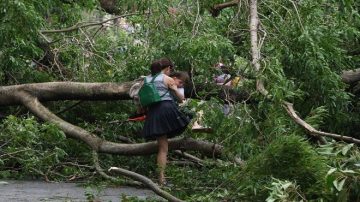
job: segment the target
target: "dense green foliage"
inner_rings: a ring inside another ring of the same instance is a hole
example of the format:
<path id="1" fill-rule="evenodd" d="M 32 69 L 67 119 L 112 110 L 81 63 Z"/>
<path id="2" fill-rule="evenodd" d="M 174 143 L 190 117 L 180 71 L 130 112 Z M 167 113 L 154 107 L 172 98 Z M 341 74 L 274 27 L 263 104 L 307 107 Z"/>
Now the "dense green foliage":
<path id="1" fill-rule="evenodd" d="M 196 96 L 207 100 L 192 99 L 189 106 L 192 110 L 205 112 L 202 122 L 216 130 L 210 134 L 186 132 L 182 135 L 218 143 L 224 146 L 224 155 L 217 159 L 206 159 L 203 165 L 190 164 L 178 165 L 171 163 L 183 160 L 179 155 L 171 154 L 168 175 L 175 187 L 169 191 L 187 201 L 297 201 L 301 200 L 348 201 L 359 201 L 360 189 L 359 151 L 357 145 L 331 142 L 320 148 L 312 138 L 308 139 L 303 129 L 297 126 L 283 108 L 282 101 L 292 102 L 299 115 L 316 129 L 360 138 L 360 103 L 358 94 L 351 94 L 351 87 L 343 83 L 340 76 L 342 71 L 358 68 L 360 64 L 360 29 L 359 2 L 353 0 L 331 1 L 319 0 L 284 1 L 275 0 L 259 1 L 258 8 L 260 22 L 259 31 L 262 71 L 254 72 L 251 62 L 249 26 L 249 1 L 240 1 L 238 6 L 226 8 L 215 19 L 208 9 L 224 0 L 198 1 L 116 1 L 117 11 L 122 14 L 130 14 L 125 21 L 113 20 L 106 24 L 86 27 L 67 32 L 41 33 L 41 30 L 57 30 L 67 28 L 81 22 L 99 22 L 113 17 L 102 10 L 98 1 L 34 0 L 0 1 L 0 62 L 0 84 L 5 85 L 45 81 L 116 82 L 128 81 L 149 73 L 149 65 L 153 59 L 166 56 L 175 61 L 176 69 L 190 72 L 195 86 L 203 86 Z M 55 125 L 40 122 L 20 107 L 2 107 L 1 115 L 8 116 L 2 119 L 0 127 L 0 176 L 4 178 L 36 178 L 43 177 L 50 180 L 66 180 L 79 178 L 96 181 L 103 180 L 99 175 L 94 178 L 91 152 L 84 144 L 67 138 Z M 136 109 L 131 101 L 113 102 L 84 102 L 67 101 L 46 104 L 50 109 L 66 120 L 96 134 L 109 141 L 120 142 L 120 134 L 135 142 L 143 142 L 139 135 L 142 124 L 123 121 Z M 213 66 L 220 61 L 229 66 L 231 74 L 243 76 L 240 84 L 233 89 L 237 92 L 249 92 L 249 102 L 233 102 L 229 116 L 222 112 L 224 101 L 213 95 L 217 87 L 211 84 L 213 76 L 220 73 Z M 127 157 L 101 154 L 101 167 L 106 168 L 117 165 L 156 179 L 155 156 Z M 270 96 L 266 99 L 255 91 L 255 78 L 263 79 Z M 236 164 L 233 159 L 242 159 L 246 165 Z"/>
<path id="2" fill-rule="evenodd" d="M 318 155 L 307 141 L 303 140 L 297 136 L 292 135 L 290 136 L 282 136 L 275 140 L 263 151 L 249 161 L 240 178 L 250 182 L 242 189 L 249 189 L 249 187 L 254 187 L 258 189 L 258 195 L 264 195 L 263 201 L 267 195 L 266 187 L 270 187 L 271 177 L 282 180 L 288 180 L 297 183 L 302 191 L 305 193 L 308 200 L 326 196 L 325 195 L 325 181 L 324 176 L 327 170 L 327 169 L 324 159 Z"/>

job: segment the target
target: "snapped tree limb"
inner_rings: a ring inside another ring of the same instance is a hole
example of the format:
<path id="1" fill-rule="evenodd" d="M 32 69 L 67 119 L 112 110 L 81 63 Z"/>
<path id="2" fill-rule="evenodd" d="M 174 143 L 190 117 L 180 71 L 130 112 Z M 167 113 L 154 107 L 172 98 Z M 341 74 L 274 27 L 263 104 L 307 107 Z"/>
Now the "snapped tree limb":
<path id="1" fill-rule="evenodd" d="M 121 84 L 107 83 L 92 83 L 88 84 L 82 83 L 60 82 L 58 83 L 54 83 L 32 84 L 28 84 L 12 86 L 6 86 L 0 87 L 0 105 L 21 104 L 28 108 L 30 111 L 43 120 L 53 123 L 63 130 L 67 136 L 84 142 L 92 149 L 98 152 L 125 155 L 145 155 L 152 154 L 157 152 L 157 143 L 153 142 L 132 144 L 124 144 L 111 142 L 104 140 L 93 134 L 79 127 L 69 123 L 59 117 L 42 105 L 38 97 L 47 101 L 52 100 L 73 99 L 77 98 L 94 100 L 103 99 L 125 99 L 129 99 L 128 91 L 130 87 L 130 83 Z M 169 149 L 175 150 L 178 149 L 199 151 L 209 156 L 220 155 L 222 151 L 222 146 L 204 141 L 200 141 L 190 138 L 174 138 L 169 140 Z"/>
<path id="2" fill-rule="evenodd" d="M 288 102 L 284 102 L 284 106 L 286 110 L 290 116 L 295 122 L 301 126 L 309 133 L 316 136 L 323 136 L 332 138 L 338 140 L 342 141 L 347 142 L 353 143 L 360 144 L 360 140 L 358 139 L 347 136 L 344 136 L 336 134 L 319 131 L 314 128 L 303 120 L 298 116 L 293 108 L 293 104 Z"/>
<path id="3" fill-rule="evenodd" d="M 137 173 L 124 169 L 116 167 L 112 167 L 108 170 L 109 172 L 113 171 L 117 172 L 124 176 L 129 177 L 140 182 L 141 182 L 147 186 L 157 194 L 162 197 L 168 200 L 169 201 L 179 202 L 183 201 L 177 198 L 165 191 L 161 189 L 160 188 L 160 187 L 151 180 L 148 178 Z"/>
<path id="4" fill-rule="evenodd" d="M 261 68 L 260 63 L 260 50 L 258 44 L 258 30 L 259 22 L 257 8 L 257 0 L 251 0 L 250 5 L 250 35 L 251 43 L 252 63 L 254 70 L 258 73 L 259 73 Z M 265 88 L 264 85 L 263 81 L 261 79 L 257 79 L 256 84 L 256 86 L 257 90 L 265 96 L 267 96 L 268 92 Z"/>
<path id="5" fill-rule="evenodd" d="M 322 137 L 318 136 L 324 136 L 333 138 L 338 140 L 355 143 L 359 144 L 360 140 L 351 137 L 319 131 L 314 128 L 299 117 L 297 115 L 293 108 L 293 104 L 285 101 L 283 101 L 284 106 L 286 110 L 293 120 L 301 126 L 311 134 L 317 138 L 318 138 L 321 143 L 325 143 L 327 141 Z M 260 51 L 258 45 L 257 35 L 259 22 L 257 10 L 257 0 L 250 0 L 250 31 L 251 43 L 252 63 L 254 68 L 256 72 L 260 72 L 260 62 L 259 64 L 260 56 Z M 348 82 L 353 81 L 360 79 L 358 73 L 354 75 L 350 72 L 344 72 L 342 77 L 344 82 Z M 257 82 L 257 90 L 266 97 L 268 95 L 268 91 L 264 87 L 263 82 L 259 79 Z M 355 70 L 356 73 L 359 70 Z"/>

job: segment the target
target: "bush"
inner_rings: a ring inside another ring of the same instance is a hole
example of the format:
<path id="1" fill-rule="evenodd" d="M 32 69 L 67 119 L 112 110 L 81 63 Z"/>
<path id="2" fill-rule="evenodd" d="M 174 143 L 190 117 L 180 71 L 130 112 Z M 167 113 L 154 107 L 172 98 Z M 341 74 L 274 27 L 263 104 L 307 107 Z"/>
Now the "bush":
<path id="1" fill-rule="evenodd" d="M 249 161 L 241 176 L 245 179 L 239 180 L 241 181 L 245 180 L 249 183 L 242 183 L 242 187 L 239 188 L 246 192 L 250 190 L 255 192 L 255 197 L 264 201 L 266 198 L 268 190 L 264 187 L 269 187 L 271 183 L 272 177 L 277 179 L 290 181 L 296 183 L 307 199 L 312 199 L 322 197 L 324 193 L 325 187 L 326 164 L 324 159 L 318 155 L 308 142 L 302 138 L 294 135 L 289 136 L 283 136 L 276 139 L 261 153 L 249 160 Z M 248 195 L 254 195 L 253 193 Z"/>
<path id="2" fill-rule="evenodd" d="M 57 164 L 67 156 L 67 153 L 60 147 L 64 147 L 65 138 L 65 134 L 56 127 L 55 125 L 47 123 L 40 124 L 32 117 L 21 119 L 14 116 L 8 116 L 4 122 L 0 126 L 0 143 L 1 147 L 0 156 L 0 177 L 5 178 L 11 177 L 12 178 L 21 178 L 30 176 L 35 177 L 47 175 L 49 169 Z"/>

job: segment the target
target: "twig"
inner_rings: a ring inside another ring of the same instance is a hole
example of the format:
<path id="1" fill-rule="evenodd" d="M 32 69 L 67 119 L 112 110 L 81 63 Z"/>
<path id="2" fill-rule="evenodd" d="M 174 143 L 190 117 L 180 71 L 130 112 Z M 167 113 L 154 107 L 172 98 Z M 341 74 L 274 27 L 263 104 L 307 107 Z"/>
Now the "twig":
<path id="1" fill-rule="evenodd" d="M 104 172 L 99 163 L 99 160 L 97 152 L 93 150 L 92 152 L 93 160 L 94 165 L 96 170 L 100 175 L 106 179 L 110 180 L 114 182 L 119 182 L 122 181 L 114 177 L 108 175 Z M 141 184 L 134 181 L 132 184 L 131 182 L 131 184 L 136 186 L 141 185 Z"/>
<path id="2" fill-rule="evenodd" d="M 60 111 L 55 113 L 57 115 L 58 115 L 71 109 L 82 103 L 84 101 L 79 101 L 74 104 Z"/>
<path id="3" fill-rule="evenodd" d="M 77 164 L 79 163 L 69 162 L 65 162 L 61 164 L 64 165 L 69 165 L 79 167 L 79 168 L 82 167 L 90 169 L 94 169 L 94 166 L 85 165 Z"/>
<path id="4" fill-rule="evenodd" d="M 40 30 L 40 33 L 43 34 L 52 33 L 56 33 L 69 32 L 77 30 L 77 29 L 87 27 L 99 25 L 103 25 L 103 24 L 116 19 L 125 17 L 140 14 L 138 13 L 129 13 L 131 14 L 126 14 L 114 17 L 101 22 L 87 23 L 84 22 L 78 23 L 68 28 L 57 30 Z M 49 44 L 48 40 L 47 41 Z M 46 37 L 45 38 L 46 40 Z"/>
<path id="5" fill-rule="evenodd" d="M 298 11 L 297 7 L 294 1 L 292 0 L 291 1 L 291 2 L 293 5 L 297 15 L 297 17 L 299 21 L 300 26 L 303 32 L 305 31 L 301 20 L 300 15 Z"/>
<path id="6" fill-rule="evenodd" d="M 195 37 L 198 30 L 199 24 L 201 24 L 197 21 L 199 21 L 200 11 L 200 9 L 199 0 L 197 0 L 197 12 L 193 27 L 192 32 L 192 38 Z"/>
<path id="7" fill-rule="evenodd" d="M 34 168 L 31 168 L 29 169 L 37 173 L 38 174 L 39 174 L 43 176 L 45 181 L 47 182 L 51 182 L 48 178 L 46 174 L 39 170 Z"/>
<path id="8" fill-rule="evenodd" d="M 182 156 L 187 158 L 196 163 L 202 166 L 203 166 L 203 162 L 204 164 L 203 160 L 195 156 L 185 152 L 183 152 L 179 150 L 174 150 L 174 154 L 175 153 Z"/>
<path id="9" fill-rule="evenodd" d="M 199 165 L 195 163 L 190 161 L 186 161 L 182 160 L 184 161 L 178 160 L 171 160 L 173 161 L 169 161 L 168 163 L 173 165 L 182 166 L 194 166 Z"/>
<path id="10" fill-rule="evenodd" d="M 1 158 L 5 156 L 12 156 L 14 154 L 20 153 L 26 151 L 31 150 L 29 149 L 24 149 L 22 150 L 17 151 L 10 153 L 5 153 L 1 155 L 0 154 L 0 158 Z"/>
<path id="11" fill-rule="evenodd" d="M 0 144 L 0 149 L 5 146 L 9 143 L 15 138 L 13 137 L 9 139 L 1 145 Z"/>

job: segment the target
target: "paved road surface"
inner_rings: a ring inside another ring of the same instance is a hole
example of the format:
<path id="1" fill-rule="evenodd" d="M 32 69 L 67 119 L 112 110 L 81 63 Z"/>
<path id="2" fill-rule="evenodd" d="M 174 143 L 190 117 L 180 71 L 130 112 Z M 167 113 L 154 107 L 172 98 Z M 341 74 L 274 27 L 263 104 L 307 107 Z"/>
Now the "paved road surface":
<path id="1" fill-rule="evenodd" d="M 104 189 L 98 188 L 85 188 L 74 183 L 50 183 L 38 181 L 16 181 L 0 180 L 0 202 L 37 202 L 41 201 L 52 202 L 84 202 L 88 201 L 87 198 L 86 193 L 89 193 L 90 195 L 98 197 L 100 202 L 117 202 L 121 201 L 121 195 L 124 194 L 128 196 L 135 196 L 140 199 L 153 198 L 158 198 L 153 192 L 149 190 L 139 189 L 131 187 L 127 187 L 105 188 Z"/>

